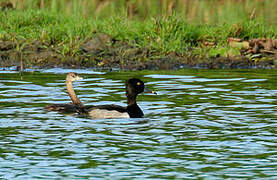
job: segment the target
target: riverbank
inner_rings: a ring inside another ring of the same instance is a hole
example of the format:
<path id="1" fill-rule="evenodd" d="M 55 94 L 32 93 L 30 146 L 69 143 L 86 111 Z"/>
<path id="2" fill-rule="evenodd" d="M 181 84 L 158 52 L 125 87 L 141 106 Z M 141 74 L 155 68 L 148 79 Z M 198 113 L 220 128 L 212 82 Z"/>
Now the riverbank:
<path id="1" fill-rule="evenodd" d="M 1 13 L 0 46 L 0 67 L 19 66 L 22 61 L 25 67 L 40 67 L 47 68 L 51 67 L 82 68 L 92 67 L 97 68 L 119 68 L 123 70 L 158 69 L 201 68 L 277 68 L 277 44 L 275 47 L 275 40 L 277 37 L 277 27 L 264 24 L 258 19 L 252 19 L 247 17 L 233 22 L 227 22 L 210 25 L 189 24 L 176 16 L 162 17 L 141 21 L 126 19 L 128 18 L 116 17 L 103 19 L 91 18 L 85 18 L 81 16 L 59 14 L 41 10 L 29 10 L 23 11 L 12 10 Z M 267 38 L 265 39 L 257 39 L 265 43 L 272 42 L 264 47 L 257 43 L 252 47 L 251 42 L 258 38 Z"/>

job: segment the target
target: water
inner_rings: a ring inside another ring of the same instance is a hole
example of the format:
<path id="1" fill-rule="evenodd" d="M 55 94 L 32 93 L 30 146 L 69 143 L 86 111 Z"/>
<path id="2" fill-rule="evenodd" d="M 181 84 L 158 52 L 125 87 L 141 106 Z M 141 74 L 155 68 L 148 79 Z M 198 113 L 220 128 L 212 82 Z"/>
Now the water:
<path id="1" fill-rule="evenodd" d="M 158 96 L 146 94 L 138 96 L 138 102 L 147 117 L 143 119 L 89 119 L 73 114 L 65 114 L 44 111 L 43 107 L 50 103 L 66 103 L 70 101 L 66 93 L 64 83 L 65 73 L 72 70 L 53 69 L 45 71 L 25 73 L 23 77 L 13 71 L 0 71 L 0 177 L 4 179 L 78 179 L 82 178 L 99 179 L 222 179 L 277 179 L 277 100 L 277 70 L 249 70 L 232 71 L 222 70 L 218 71 L 200 70 L 124 72 L 96 72 L 88 70 L 73 70 L 81 73 L 85 79 L 74 84 L 77 93 L 85 104 L 105 104 L 114 103 L 125 106 L 124 83 L 129 77 L 138 77 L 145 81 L 148 87 L 159 92 Z"/>

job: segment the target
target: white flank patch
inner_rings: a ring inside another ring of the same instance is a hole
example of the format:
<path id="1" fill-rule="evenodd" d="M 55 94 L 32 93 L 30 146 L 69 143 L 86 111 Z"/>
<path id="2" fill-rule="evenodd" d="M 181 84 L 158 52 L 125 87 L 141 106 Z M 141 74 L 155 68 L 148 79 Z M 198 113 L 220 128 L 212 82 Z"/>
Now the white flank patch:
<path id="1" fill-rule="evenodd" d="M 89 112 L 89 116 L 92 118 L 99 119 L 105 119 L 122 118 L 130 118 L 130 117 L 127 112 L 123 113 L 119 112 L 115 110 L 110 110 L 98 109 L 94 109 Z"/>

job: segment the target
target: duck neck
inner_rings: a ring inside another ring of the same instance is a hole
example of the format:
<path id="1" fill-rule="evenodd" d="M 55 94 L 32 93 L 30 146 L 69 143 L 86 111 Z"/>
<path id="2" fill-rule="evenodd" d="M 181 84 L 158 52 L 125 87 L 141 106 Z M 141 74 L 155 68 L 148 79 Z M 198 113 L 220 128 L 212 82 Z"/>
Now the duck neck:
<path id="1" fill-rule="evenodd" d="M 79 99 L 75 93 L 75 92 L 73 88 L 72 81 L 70 81 L 66 80 L 66 85 L 67 91 L 71 99 L 73 104 L 78 106 L 83 107 L 83 105 L 81 101 Z"/>
<path id="2" fill-rule="evenodd" d="M 142 118 L 144 115 L 142 111 L 138 105 L 137 106 L 136 99 L 137 95 L 131 95 L 127 93 L 126 92 L 128 106 L 127 107 L 127 112 L 131 118 Z"/>
<path id="3" fill-rule="evenodd" d="M 127 102 L 128 106 L 137 104 L 136 101 L 136 96 L 138 95 L 131 95 L 127 93 L 126 94 L 127 98 Z"/>

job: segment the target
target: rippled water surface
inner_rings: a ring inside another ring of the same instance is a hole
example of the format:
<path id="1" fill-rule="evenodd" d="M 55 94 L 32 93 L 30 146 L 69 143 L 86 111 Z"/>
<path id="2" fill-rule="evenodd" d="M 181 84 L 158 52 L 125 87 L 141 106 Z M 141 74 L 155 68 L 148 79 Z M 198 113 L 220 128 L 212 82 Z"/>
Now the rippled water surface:
<path id="1" fill-rule="evenodd" d="M 204 179 L 277 179 L 277 71 L 269 70 L 212 71 L 208 70 L 152 71 L 130 72 L 97 72 L 89 70 L 66 70 L 53 69 L 36 72 L 26 72 L 22 77 L 15 71 L 0 71 L 0 177 L 6 179 L 78 179 L 82 178 L 101 179 L 181 179 L 185 178 Z M 112 104 L 126 105 L 124 83 L 129 77 L 136 77 L 142 79 L 150 89 L 158 90 L 159 95 L 142 94 L 138 98 L 138 103 L 145 113 L 146 117 L 142 119 L 90 119 L 73 114 L 63 114 L 55 112 L 48 112 L 43 109 L 49 103 L 66 103 L 70 101 L 65 89 L 65 74 L 70 71 L 80 72 L 84 79 L 73 84 L 77 93 L 85 105 Z"/>

